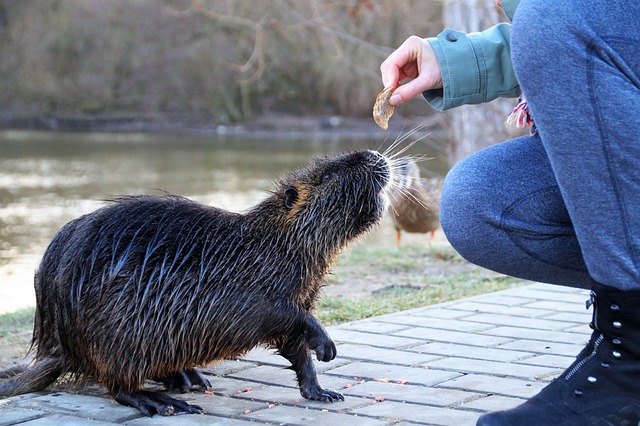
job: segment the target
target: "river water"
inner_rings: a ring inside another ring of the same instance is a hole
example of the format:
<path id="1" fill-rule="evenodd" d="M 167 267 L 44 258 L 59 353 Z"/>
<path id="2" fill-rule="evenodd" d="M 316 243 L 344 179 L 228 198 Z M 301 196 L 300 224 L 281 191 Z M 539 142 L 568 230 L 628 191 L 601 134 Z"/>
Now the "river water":
<path id="1" fill-rule="evenodd" d="M 375 149 L 382 151 L 391 145 L 398 136 L 378 138 L 372 136 L 308 135 L 301 134 L 287 135 L 238 136 L 220 135 L 166 135 L 135 133 L 80 133 L 0 131 L 0 314 L 36 304 L 33 292 L 33 273 L 48 243 L 59 228 L 71 219 L 100 207 L 105 199 L 122 194 L 160 194 L 164 191 L 189 197 L 201 202 L 234 211 L 242 211 L 264 198 L 278 177 L 308 162 L 311 158 L 355 149 Z M 420 163 L 424 176 L 445 174 L 447 166 L 444 144 L 427 136 L 411 147 L 407 154 L 430 158 Z M 366 243 L 393 247 L 395 243 L 390 223 L 384 223 L 366 238 Z M 410 143 L 413 139 L 407 138 L 400 148 Z"/>

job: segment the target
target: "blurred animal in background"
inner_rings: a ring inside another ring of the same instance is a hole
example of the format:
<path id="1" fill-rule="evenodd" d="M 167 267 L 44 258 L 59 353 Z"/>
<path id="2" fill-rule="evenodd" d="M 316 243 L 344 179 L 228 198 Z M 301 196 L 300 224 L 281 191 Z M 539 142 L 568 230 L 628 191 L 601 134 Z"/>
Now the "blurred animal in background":
<path id="1" fill-rule="evenodd" d="M 396 241 L 398 248 L 401 244 L 401 232 L 418 233 L 430 233 L 429 246 L 432 245 L 436 230 L 440 227 L 439 215 L 440 197 L 442 185 L 442 178 L 434 178 L 426 179 L 420 177 L 420 169 L 414 160 L 408 157 L 404 157 L 398 161 L 396 170 L 399 175 L 399 185 L 395 186 L 390 198 L 391 202 L 389 209 L 396 231 Z"/>

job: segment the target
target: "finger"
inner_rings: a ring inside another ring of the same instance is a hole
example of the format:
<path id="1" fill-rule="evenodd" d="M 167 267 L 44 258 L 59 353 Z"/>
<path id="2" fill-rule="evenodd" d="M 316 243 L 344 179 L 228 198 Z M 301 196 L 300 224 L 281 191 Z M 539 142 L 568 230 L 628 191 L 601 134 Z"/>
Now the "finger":
<path id="1" fill-rule="evenodd" d="M 382 63 L 380 68 L 381 72 L 382 82 L 384 88 L 397 86 L 399 83 L 400 77 L 399 79 L 400 72 L 399 68 L 394 62 L 390 61 L 391 56 Z"/>
<path id="2" fill-rule="evenodd" d="M 416 36 L 411 36 L 400 45 L 400 47 L 390 54 L 388 58 L 381 64 L 381 76 L 384 87 L 396 87 L 399 83 L 399 79 L 401 72 L 401 70 L 411 63 L 416 61 L 418 52 L 423 40 Z"/>
<path id="3" fill-rule="evenodd" d="M 392 96 L 390 97 L 389 102 L 392 105 L 398 105 L 421 94 L 424 90 L 425 85 L 425 77 L 419 77 L 405 84 L 401 85 L 395 89 Z"/>

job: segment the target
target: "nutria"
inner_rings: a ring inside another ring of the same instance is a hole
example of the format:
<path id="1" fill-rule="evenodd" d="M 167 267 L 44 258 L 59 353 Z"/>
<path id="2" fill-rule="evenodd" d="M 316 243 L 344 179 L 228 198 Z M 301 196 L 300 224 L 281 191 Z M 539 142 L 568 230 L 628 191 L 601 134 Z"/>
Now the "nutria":
<path id="1" fill-rule="evenodd" d="M 155 196 L 144 195 L 115 198 L 107 206 L 67 223 L 53 238 L 35 275 L 36 309 L 32 348 L 36 358 L 26 370 L 0 384 L 0 396 L 9 396 L 43 389 L 65 373 L 76 379 L 91 378 L 105 385 L 110 396 L 122 404 L 135 407 L 145 414 L 203 413 L 202 408 L 155 391 L 142 390 L 146 379 L 151 379 L 185 391 L 193 386 L 210 387 L 208 382 L 195 368 L 219 360 L 234 358 L 259 345 L 275 347 L 292 365 L 303 398 L 328 402 L 345 399 L 339 392 L 319 387 L 310 351 L 315 351 L 318 360 L 328 362 L 336 357 L 336 347 L 312 312 L 329 267 L 346 244 L 367 231 L 380 220 L 387 206 L 387 193 L 392 181 L 392 160 L 374 151 L 361 151 L 318 160 L 280 180 L 271 195 L 244 214 L 234 213 L 171 195 Z"/>
<path id="2" fill-rule="evenodd" d="M 420 177 L 420 170 L 416 162 L 410 156 L 398 160 L 396 164 L 398 184 L 390 196 L 391 204 L 389 209 L 396 232 L 396 243 L 399 248 L 401 241 L 401 231 L 412 233 L 430 233 L 429 245 L 431 246 L 436 231 L 440 225 L 439 207 L 442 182 L 440 178 L 425 179 Z"/>

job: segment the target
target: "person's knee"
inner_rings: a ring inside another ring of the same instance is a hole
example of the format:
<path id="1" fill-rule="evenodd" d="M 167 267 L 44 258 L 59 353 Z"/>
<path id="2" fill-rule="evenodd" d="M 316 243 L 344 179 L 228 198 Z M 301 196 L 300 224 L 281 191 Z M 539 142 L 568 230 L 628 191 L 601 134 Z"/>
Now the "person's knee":
<path id="1" fill-rule="evenodd" d="M 477 262 L 476 256 L 479 251 L 477 245 L 487 225 L 485 207 L 481 201 L 482 195 L 481 182 L 477 181 L 478 174 L 474 171 L 476 167 L 472 158 L 468 158 L 458 163 L 448 174 L 443 185 L 441 198 L 440 213 L 441 226 L 449 242 L 459 254 L 468 260 Z"/>
<path id="2" fill-rule="evenodd" d="M 461 192 L 458 190 L 459 182 L 455 169 L 452 169 L 445 178 L 442 188 L 440 208 L 440 220 L 442 229 L 450 243 L 455 247 L 457 247 L 459 224 L 464 223 L 469 210 L 465 208 L 459 208 L 460 204 Z"/>

